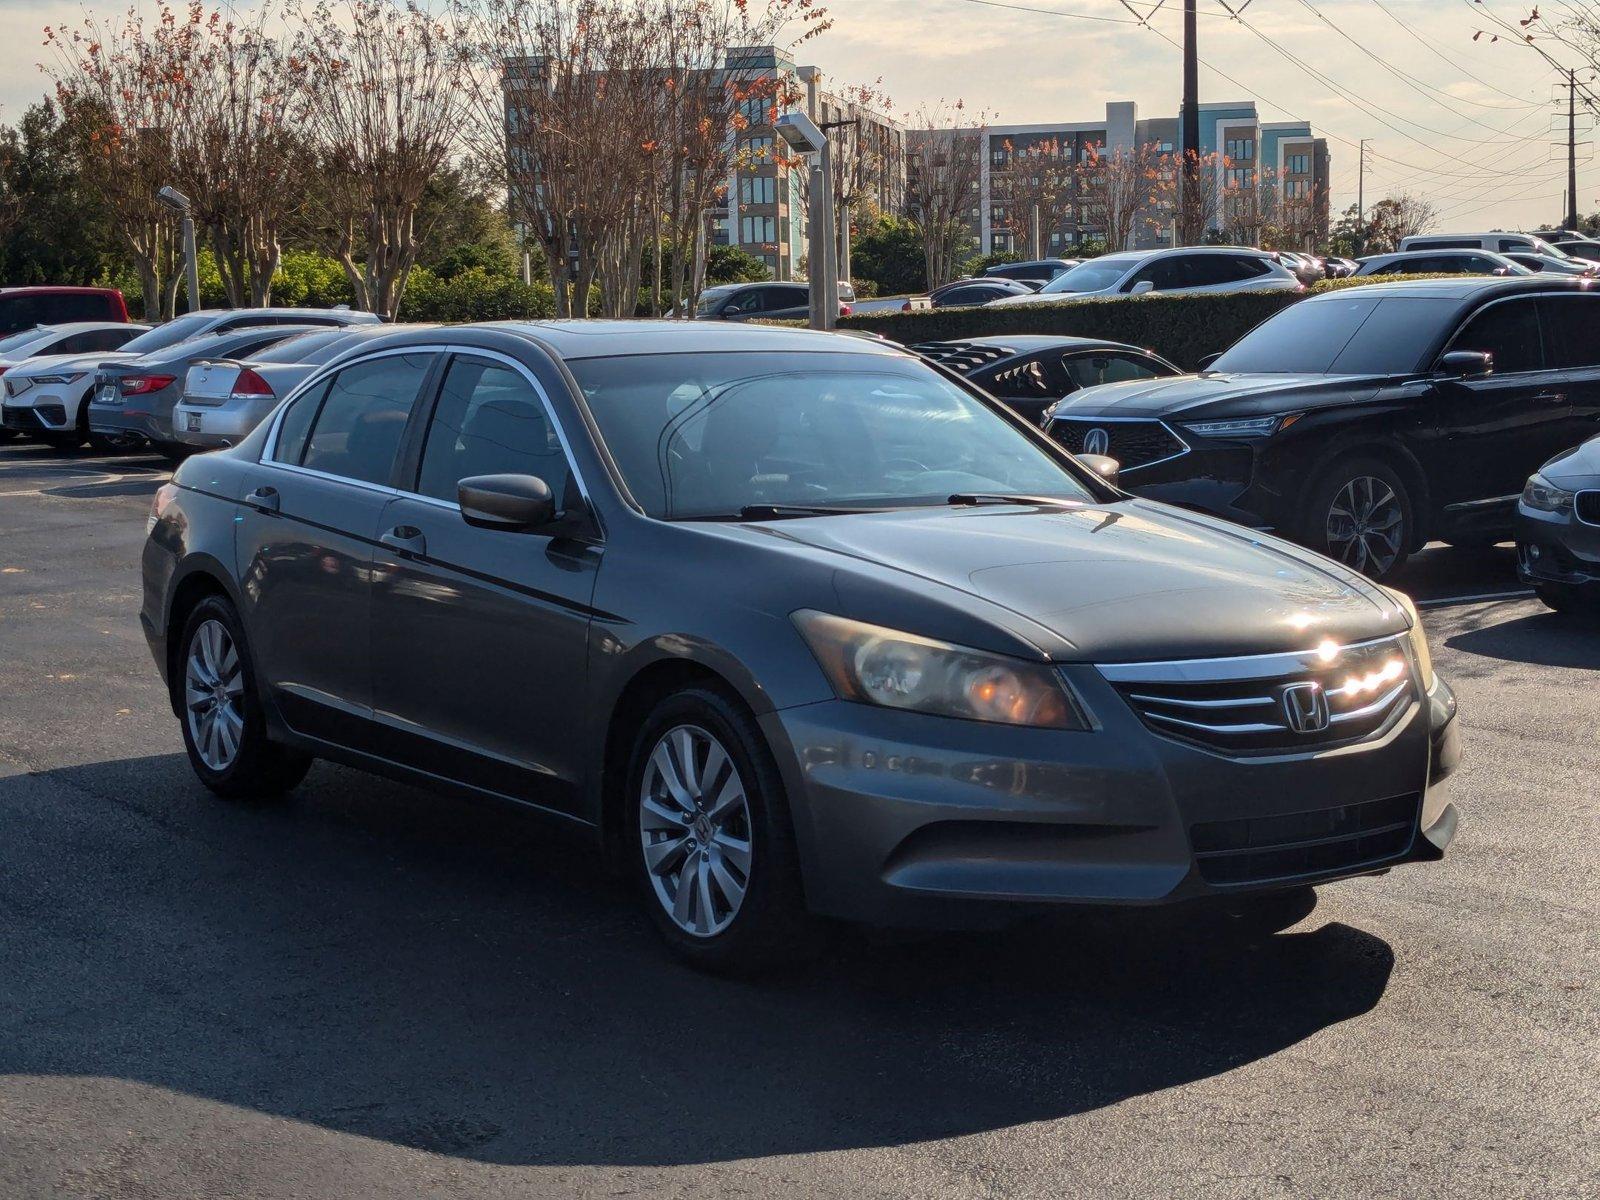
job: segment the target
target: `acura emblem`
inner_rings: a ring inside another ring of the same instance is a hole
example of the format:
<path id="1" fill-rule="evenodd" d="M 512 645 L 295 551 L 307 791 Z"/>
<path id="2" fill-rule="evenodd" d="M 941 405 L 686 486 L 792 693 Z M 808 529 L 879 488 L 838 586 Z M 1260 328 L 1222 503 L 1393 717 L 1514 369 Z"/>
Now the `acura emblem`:
<path id="1" fill-rule="evenodd" d="M 1330 726 L 1330 711 L 1326 694 L 1320 684 L 1313 682 L 1291 684 L 1281 693 L 1281 704 L 1286 725 L 1294 733 L 1308 735 L 1324 731 Z"/>
<path id="2" fill-rule="evenodd" d="M 1108 433 L 1105 429 L 1097 427 L 1089 430 L 1085 435 L 1083 446 L 1083 453 L 1095 455 L 1106 455 L 1109 449 L 1110 438 Z"/>

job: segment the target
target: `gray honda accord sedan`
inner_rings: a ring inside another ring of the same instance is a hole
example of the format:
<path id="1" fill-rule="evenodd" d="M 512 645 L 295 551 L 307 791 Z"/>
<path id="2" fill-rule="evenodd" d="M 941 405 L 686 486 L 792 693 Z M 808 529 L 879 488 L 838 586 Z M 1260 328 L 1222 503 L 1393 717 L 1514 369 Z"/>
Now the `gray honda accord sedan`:
<path id="1" fill-rule="evenodd" d="M 741 967 L 797 954 L 821 915 L 888 924 L 987 925 L 1062 904 L 1152 904 L 1205 896 L 1260 897 L 1441 856 L 1457 824 L 1445 781 L 1460 757 L 1453 695 L 1434 670 L 1411 602 L 1328 559 L 1237 525 L 1129 496 L 967 382 L 888 343 L 843 335 L 726 324 L 573 322 L 487 325 L 381 334 L 319 369 L 237 447 L 189 460 L 155 497 L 143 562 L 142 621 L 199 779 L 223 797 L 282 794 L 321 756 L 468 795 L 512 799 L 587 831 L 610 866 L 629 875 L 668 944 L 702 967 Z"/>

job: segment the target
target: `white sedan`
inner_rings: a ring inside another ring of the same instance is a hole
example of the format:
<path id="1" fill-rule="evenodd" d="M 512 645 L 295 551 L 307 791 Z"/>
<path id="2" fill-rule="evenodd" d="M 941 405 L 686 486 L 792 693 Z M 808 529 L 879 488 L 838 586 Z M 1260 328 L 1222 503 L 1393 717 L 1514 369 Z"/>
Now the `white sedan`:
<path id="1" fill-rule="evenodd" d="M 984 307 L 1018 307 L 1085 298 L 1110 298 L 1172 292 L 1293 291 L 1304 287 L 1299 279 L 1268 252 L 1240 247 L 1186 247 L 1110 254 L 1085 261 L 1053 279 L 1037 293 L 998 298 Z"/>

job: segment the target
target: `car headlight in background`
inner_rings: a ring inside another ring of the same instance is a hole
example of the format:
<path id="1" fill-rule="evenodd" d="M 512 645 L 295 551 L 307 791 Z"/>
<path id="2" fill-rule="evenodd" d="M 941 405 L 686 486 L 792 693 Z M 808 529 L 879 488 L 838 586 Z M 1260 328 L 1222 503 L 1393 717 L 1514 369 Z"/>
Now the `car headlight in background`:
<path id="1" fill-rule="evenodd" d="M 1425 691 L 1431 689 L 1435 678 L 1431 660 L 1431 655 L 1419 613 L 1413 600 L 1406 594 L 1394 589 L 1385 589 L 1406 613 L 1410 623 L 1409 635 L 1413 651 L 1417 661 L 1420 675 Z"/>
<path id="2" fill-rule="evenodd" d="M 1554 513 L 1564 513 L 1573 512 L 1575 493 L 1556 487 L 1536 472 L 1528 480 L 1521 498 L 1521 503 L 1532 510 Z"/>
<path id="3" fill-rule="evenodd" d="M 6 393 L 11 396 L 18 396 L 33 386 L 33 380 L 25 376 L 14 376 L 7 378 L 4 382 Z"/>
<path id="4" fill-rule="evenodd" d="M 1004 724 L 1074 730 L 1090 729 L 1085 713 L 1057 671 L 1049 665 L 1018 660 L 812 610 L 800 610 L 792 617 L 837 694 L 842 699 L 937 715 Z"/>
<path id="5" fill-rule="evenodd" d="M 1256 438 L 1267 437 L 1281 431 L 1300 419 L 1304 414 L 1279 414 L 1257 417 L 1183 423 L 1183 428 L 1202 437 L 1231 438 Z"/>
<path id="6" fill-rule="evenodd" d="M 72 384 L 84 378 L 87 372 L 78 372 L 74 373 L 59 373 L 35 376 L 34 382 L 53 385 Z"/>

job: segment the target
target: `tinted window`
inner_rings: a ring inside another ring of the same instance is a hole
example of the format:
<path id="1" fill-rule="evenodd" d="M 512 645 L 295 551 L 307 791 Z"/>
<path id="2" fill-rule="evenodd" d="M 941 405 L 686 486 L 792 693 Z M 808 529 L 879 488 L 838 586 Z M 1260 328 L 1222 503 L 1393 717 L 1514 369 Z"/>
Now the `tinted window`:
<path id="1" fill-rule="evenodd" d="M 1062 366 L 1075 388 L 1085 388 L 1101 384 L 1153 378 L 1171 373 L 1153 360 L 1124 354 L 1089 353 L 1071 355 L 1062 359 Z"/>
<path id="2" fill-rule="evenodd" d="M 124 343 L 126 337 L 113 330 L 84 331 L 62 339 L 51 347 L 51 353 L 70 354 L 77 354 L 116 349 Z"/>
<path id="3" fill-rule="evenodd" d="M 1493 370 L 1497 375 L 1540 370 L 1544 366 L 1537 304 L 1533 298 L 1494 303 L 1470 319 L 1450 345 L 1451 350 L 1488 352 L 1493 356 Z"/>
<path id="4" fill-rule="evenodd" d="M 291 464 L 299 464 L 303 456 L 307 433 L 323 399 L 327 395 L 329 384 L 324 382 L 302 396 L 290 405 L 281 422 L 277 436 L 277 442 L 273 457 L 276 461 Z"/>
<path id="5" fill-rule="evenodd" d="M 560 506 L 571 507 L 571 471 L 557 433 L 549 420 L 539 394 L 521 373 L 508 367 L 475 359 L 457 358 L 450 367 L 430 423 L 424 447 L 417 489 L 421 494 L 455 502 L 458 482 L 465 477 L 492 474 L 530 474 L 545 480 Z"/>
<path id="6" fill-rule="evenodd" d="M 1213 372 L 1403 374 L 1417 371 L 1456 305 L 1456 301 L 1409 297 L 1372 298 L 1340 294 L 1293 304 L 1255 328 L 1220 357 L 1210 368 Z"/>
<path id="7" fill-rule="evenodd" d="M 809 306 L 809 292 L 808 288 L 784 287 L 765 288 L 761 311 L 774 311 Z"/>
<path id="8" fill-rule="evenodd" d="M 0 296 L 0 333 L 9 333 L 43 324 L 60 324 L 109 318 L 113 316 L 110 299 L 104 295 L 63 293 L 13 296 Z"/>
<path id="9" fill-rule="evenodd" d="M 1513 250 L 1518 251 L 1531 251 L 1531 243 L 1525 238 L 1499 238 L 1497 248 L 1502 252 Z"/>
<path id="10" fill-rule="evenodd" d="M 954 288 L 938 296 L 937 304 L 939 307 L 982 304 L 999 296 L 1017 294 L 1007 289 L 975 285 L 977 286 Z"/>
<path id="11" fill-rule="evenodd" d="M 688 354 L 574 360 L 569 364 L 632 494 L 650 514 L 660 517 L 729 516 L 747 505 L 784 504 L 865 507 L 945 504 L 953 492 L 981 491 L 1088 499 L 1089 489 L 1048 451 L 994 410 L 921 362 L 880 355 L 793 352 Z"/>
<path id="12" fill-rule="evenodd" d="M 1194 276 L 1191 264 L 1196 255 L 1170 255 L 1156 260 L 1137 272 L 1124 288 L 1130 290 L 1139 283 L 1149 281 L 1156 291 L 1172 290 L 1194 285 L 1189 282 Z"/>
<path id="13" fill-rule="evenodd" d="M 1426 239 L 1426 240 L 1409 240 L 1404 248 L 1408 251 L 1446 249 L 1476 248 L 1482 244 L 1476 239 Z"/>
<path id="14" fill-rule="evenodd" d="M 1539 302 L 1547 361 L 1550 368 L 1600 367 L 1600 339 L 1595 336 L 1596 329 L 1600 327 L 1600 297 L 1585 295 L 1543 297 Z"/>
<path id="15" fill-rule="evenodd" d="M 336 374 L 308 437 L 303 462 L 304 467 L 361 481 L 382 484 L 389 481 L 406 420 L 432 360 L 430 353 L 385 356 L 357 363 Z"/>

